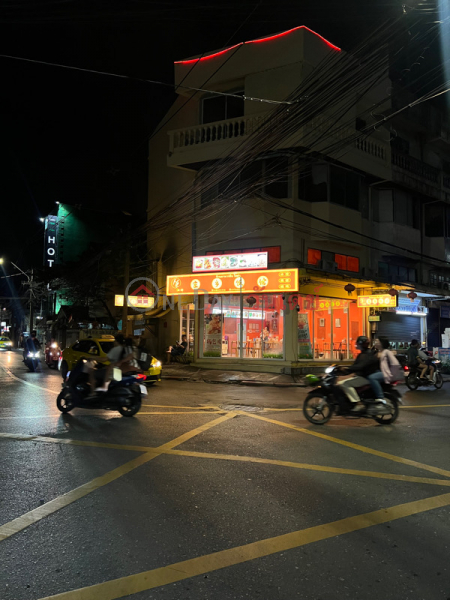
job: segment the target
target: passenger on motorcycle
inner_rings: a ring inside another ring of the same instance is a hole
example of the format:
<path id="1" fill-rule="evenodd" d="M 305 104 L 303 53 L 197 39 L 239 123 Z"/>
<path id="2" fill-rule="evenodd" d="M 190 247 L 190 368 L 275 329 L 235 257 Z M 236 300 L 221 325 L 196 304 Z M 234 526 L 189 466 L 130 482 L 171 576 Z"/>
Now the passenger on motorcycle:
<path id="1" fill-rule="evenodd" d="M 401 366 L 394 354 L 390 350 L 390 345 L 388 339 L 381 337 L 375 341 L 374 347 L 378 352 L 378 356 L 380 363 L 380 371 L 370 374 L 368 378 L 375 395 L 376 400 L 384 401 L 384 395 L 382 387 L 382 382 L 387 384 L 400 379 L 403 378 Z"/>
<path id="2" fill-rule="evenodd" d="M 433 365 L 432 358 L 421 349 L 418 349 L 418 355 L 417 362 L 420 370 L 421 368 L 420 377 L 424 380 L 426 377 L 427 371 L 429 371 L 428 379 L 434 381 L 434 374 L 435 370 Z"/>
<path id="3" fill-rule="evenodd" d="M 341 378 L 336 384 L 341 386 L 348 398 L 353 404 L 352 412 L 357 412 L 365 410 L 365 406 L 360 403 L 360 398 L 355 388 L 370 384 L 368 377 L 372 374 L 380 370 L 379 360 L 376 354 L 369 349 L 370 343 L 368 337 L 364 336 L 359 336 L 356 341 L 356 347 L 360 352 L 355 361 L 350 367 L 344 369 L 353 374 L 349 377 Z M 376 400 L 376 405 L 383 401 L 383 397 Z"/>

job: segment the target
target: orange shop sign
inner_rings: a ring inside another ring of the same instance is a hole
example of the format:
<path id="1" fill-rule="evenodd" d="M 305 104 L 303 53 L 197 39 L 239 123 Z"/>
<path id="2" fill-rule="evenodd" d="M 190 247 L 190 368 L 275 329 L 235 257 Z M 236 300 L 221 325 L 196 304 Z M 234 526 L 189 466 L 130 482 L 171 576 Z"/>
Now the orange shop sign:
<path id="1" fill-rule="evenodd" d="M 298 269 L 294 269 L 241 271 L 218 273 L 175 275 L 167 276 L 166 289 L 166 295 L 191 294 L 196 293 L 200 295 L 206 294 L 225 294 L 269 292 L 293 292 L 298 291 Z"/>
<path id="2" fill-rule="evenodd" d="M 357 306 L 366 308 L 367 307 L 377 307 L 381 308 L 396 307 L 398 303 L 398 295 L 390 296 L 392 295 L 372 295 L 370 296 L 359 296 L 357 300 Z"/>

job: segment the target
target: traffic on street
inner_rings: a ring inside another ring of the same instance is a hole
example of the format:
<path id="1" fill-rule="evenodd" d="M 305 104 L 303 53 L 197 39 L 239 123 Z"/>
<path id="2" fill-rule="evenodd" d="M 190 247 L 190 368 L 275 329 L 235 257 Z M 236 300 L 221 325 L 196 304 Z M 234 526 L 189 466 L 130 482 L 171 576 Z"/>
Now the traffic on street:
<path id="1" fill-rule="evenodd" d="M 103 600 L 116 598 L 185 600 L 189 599 L 300 598 L 306 600 L 365 599 L 447 599 L 450 595 L 449 541 L 450 537 L 450 446 L 448 433 L 450 402 L 447 386 L 411 391 L 400 385 L 403 402 L 395 424 L 378 424 L 375 420 L 336 416 L 322 427 L 308 423 L 301 410 L 308 389 L 296 387 L 254 387 L 163 380 L 150 388 L 138 415 L 126 419 L 116 411 L 75 409 L 64 415 L 55 406 L 62 382 L 61 373 L 44 364 L 34 373 L 23 365 L 21 351 L 5 351 L 0 354 L 0 439 L 3 469 L 0 535 L 2 574 L 1 600 Z"/>

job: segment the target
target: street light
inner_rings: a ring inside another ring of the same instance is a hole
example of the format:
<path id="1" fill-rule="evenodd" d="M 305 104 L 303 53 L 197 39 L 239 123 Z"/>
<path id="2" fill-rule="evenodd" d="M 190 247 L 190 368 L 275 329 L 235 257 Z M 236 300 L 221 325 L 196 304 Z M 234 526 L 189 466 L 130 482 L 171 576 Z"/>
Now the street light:
<path id="1" fill-rule="evenodd" d="M 29 315 L 30 323 L 30 336 L 33 329 L 34 314 L 33 309 L 32 295 L 33 268 L 31 272 L 31 276 L 26 273 L 19 267 L 11 261 L 10 262 L 16 269 L 26 277 L 30 288 L 30 311 Z M 0 256 L 0 265 L 4 265 L 4 259 Z"/>

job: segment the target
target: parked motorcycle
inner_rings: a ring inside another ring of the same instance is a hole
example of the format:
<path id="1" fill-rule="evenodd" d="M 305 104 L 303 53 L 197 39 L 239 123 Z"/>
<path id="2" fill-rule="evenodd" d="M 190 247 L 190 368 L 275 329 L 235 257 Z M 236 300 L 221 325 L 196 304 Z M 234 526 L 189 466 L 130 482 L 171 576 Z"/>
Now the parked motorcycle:
<path id="1" fill-rule="evenodd" d="M 41 354 L 40 351 L 33 352 L 25 351 L 24 353 L 24 357 L 23 361 L 28 368 L 30 372 L 34 372 L 38 369 L 40 362 L 41 358 Z"/>
<path id="2" fill-rule="evenodd" d="M 337 385 L 336 380 L 342 373 L 341 367 L 333 365 L 326 368 L 324 377 L 307 376 L 311 385 L 319 384 L 307 396 L 303 405 L 303 412 L 306 419 L 314 425 L 322 425 L 328 422 L 334 413 L 338 415 L 361 418 L 371 418 L 381 424 L 392 424 L 398 418 L 399 406 L 402 402 L 401 395 L 396 387 L 396 382 L 389 384 L 382 384 L 384 394 L 387 404 L 380 407 L 380 414 L 377 414 L 377 407 L 371 385 L 366 385 L 356 390 L 364 407 L 360 412 L 353 412 L 354 405 L 348 398 L 341 386 Z"/>
<path id="3" fill-rule="evenodd" d="M 122 416 L 129 417 L 134 415 L 140 410 L 142 397 L 147 394 L 146 386 L 138 382 L 145 380 L 145 375 L 138 373 L 124 377 L 119 369 L 114 369 L 114 379 L 107 384 L 104 383 L 104 369 L 92 361 L 82 358 L 76 365 L 72 371 L 68 373 L 61 392 L 57 398 L 57 408 L 63 413 L 68 413 L 74 408 L 117 410 Z M 90 369 L 94 369 L 95 391 L 91 394 Z"/>
<path id="4" fill-rule="evenodd" d="M 44 359 L 49 368 L 57 369 L 59 363 L 61 352 L 59 345 L 55 342 L 54 342 L 46 346 L 44 353 Z"/>

